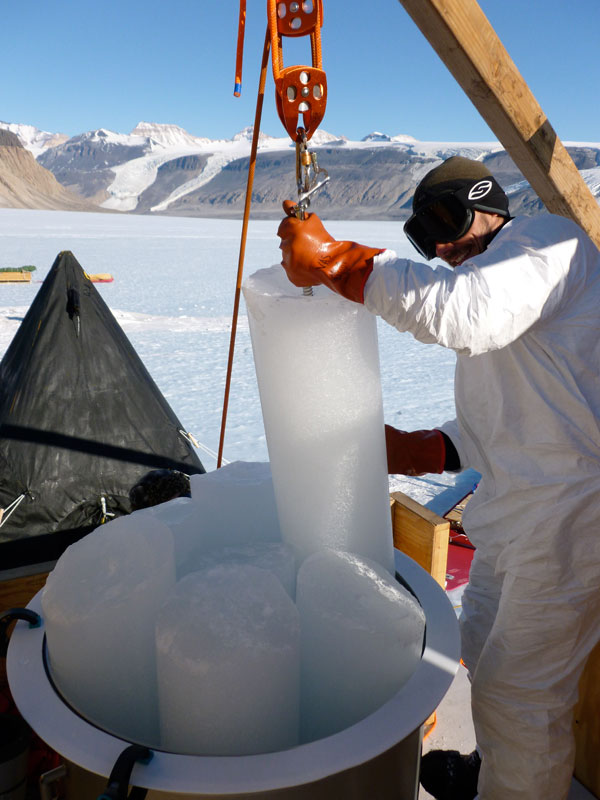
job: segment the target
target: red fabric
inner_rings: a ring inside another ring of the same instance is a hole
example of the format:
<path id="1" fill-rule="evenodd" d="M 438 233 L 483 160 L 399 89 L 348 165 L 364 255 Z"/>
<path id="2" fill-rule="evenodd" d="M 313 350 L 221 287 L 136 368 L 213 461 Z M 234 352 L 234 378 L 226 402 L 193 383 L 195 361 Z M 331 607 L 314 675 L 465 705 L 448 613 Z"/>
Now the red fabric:
<path id="1" fill-rule="evenodd" d="M 448 556 L 446 573 L 449 577 L 446 588 L 450 590 L 457 588 L 468 583 L 470 566 L 474 553 L 474 549 L 450 543 L 448 549 Z"/>

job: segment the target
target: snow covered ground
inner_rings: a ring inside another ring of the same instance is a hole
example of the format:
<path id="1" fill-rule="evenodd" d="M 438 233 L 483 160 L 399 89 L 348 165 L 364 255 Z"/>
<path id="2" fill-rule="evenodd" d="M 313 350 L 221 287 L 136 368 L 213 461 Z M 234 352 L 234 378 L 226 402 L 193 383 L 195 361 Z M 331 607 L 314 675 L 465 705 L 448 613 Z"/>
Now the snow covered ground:
<path id="1" fill-rule="evenodd" d="M 182 423 L 206 449 L 198 453 L 207 470 L 215 467 L 214 453 L 218 448 L 241 227 L 240 221 L 0 209 L 0 266 L 37 265 L 31 285 L 0 285 L 0 355 L 3 354 L 42 281 L 60 250 L 71 250 L 87 273 L 108 272 L 114 276 L 114 283 L 96 285 Z M 379 328 L 382 383 L 386 421 L 407 430 L 438 425 L 454 415 L 453 392 L 454 353 L 437 346 L 424 346 L 380 322 Z M 224 456 L 228 460 L 268 460 L 245 309 L 242 302 L 237 338 Z M 402 255 L 413 256 L 399 222 L 335 222 L 327 225 L 334 236 L 392 248 Z M 280 261 L 275 221 L 251 222 L 246 250 L 245 275 Z M 436 476 L 426 487 L 438 492 L 448 479 Z M 417 497 L 423 483 L 411 478 Z"/>

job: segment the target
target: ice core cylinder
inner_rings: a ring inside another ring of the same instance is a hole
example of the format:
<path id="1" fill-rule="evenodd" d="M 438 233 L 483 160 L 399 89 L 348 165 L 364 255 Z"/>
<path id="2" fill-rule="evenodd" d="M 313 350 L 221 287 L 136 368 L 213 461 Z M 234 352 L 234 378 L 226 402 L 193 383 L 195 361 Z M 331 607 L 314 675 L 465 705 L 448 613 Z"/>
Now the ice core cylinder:
<path id="1" fill-rule="evenodd" d="M 315 287 L 313 297 L 307 297 L 288 281 L 283 268 L 276 266 L 256 272 L 245 281 L 244 291 L 282 539 L 294 547 L 298 563 L 317 550 L 333 548 L 352 552 L 374 560 L 393 573 L 393 553 L 376 320 L 363 306 L 346 300 L 323 287 Z"/>

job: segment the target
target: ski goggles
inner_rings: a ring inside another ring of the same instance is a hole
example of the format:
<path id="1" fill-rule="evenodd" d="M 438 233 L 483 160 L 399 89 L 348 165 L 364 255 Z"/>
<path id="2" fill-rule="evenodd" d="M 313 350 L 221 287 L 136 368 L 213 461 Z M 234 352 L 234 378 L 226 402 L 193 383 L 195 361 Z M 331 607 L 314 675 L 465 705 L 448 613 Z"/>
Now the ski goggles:
<path id="1" fill-rule="evenodd" d="M 408 219 L 404 226 L 404 232 L 417 251 L 428 260 L 436 256 L 436 244 L 456 241 L 466 234 L 473 221 L 474 214 L 472 208 L 464 204 L 454 191 L 441 194 L 433 200 L 420 208 Z"/>

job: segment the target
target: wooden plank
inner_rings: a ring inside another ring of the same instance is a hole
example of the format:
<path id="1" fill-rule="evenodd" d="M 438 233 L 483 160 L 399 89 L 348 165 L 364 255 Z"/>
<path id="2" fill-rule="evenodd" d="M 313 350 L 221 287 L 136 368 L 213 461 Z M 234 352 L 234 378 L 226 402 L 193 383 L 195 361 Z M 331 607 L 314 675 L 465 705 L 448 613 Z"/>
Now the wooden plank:
<path id="1" fill-rule="evenodd" d="M 31 282 L 31 272 L 4 272 L 0 271 L 0 283 L 10 283 Z"/>
<path id="2" fill-rule="evenodd" d="M 556 133 L 481 9 L 475 0 L 399 0 L 402 4 L 519 168 L 550 212 L 571 218 L 583 228 L 600 248 L 600 208 Z"/>
<path id="3" fill-rule="evenodd" d="M 392 510 L 392 526 L 395 547 L 413 559 L 428 572 L 445 589 L 448 545 L 450 525 L 447 521 L 401 492 L 395 492 L 391 494 Z"/>
<path id="4" fill-rule="evenodd" d="M 48 575 L 48 571 L 14 578 L 7 580 L 0 580 L 0 610 L 4 611 L 9 608 L 20 607 L 25 607 L 33 597 L 45 584 Z"/>
<path id="5" fill-rule="evenodd" d="M 600 752 L 600 642 L 590 655 L 580 682 L 579 689 L 580 698 L 575 710 L 574 725 L 576 748 L 575 776 L 595 797 L 600 798 L 600 760 L 598 756 Z"/>

